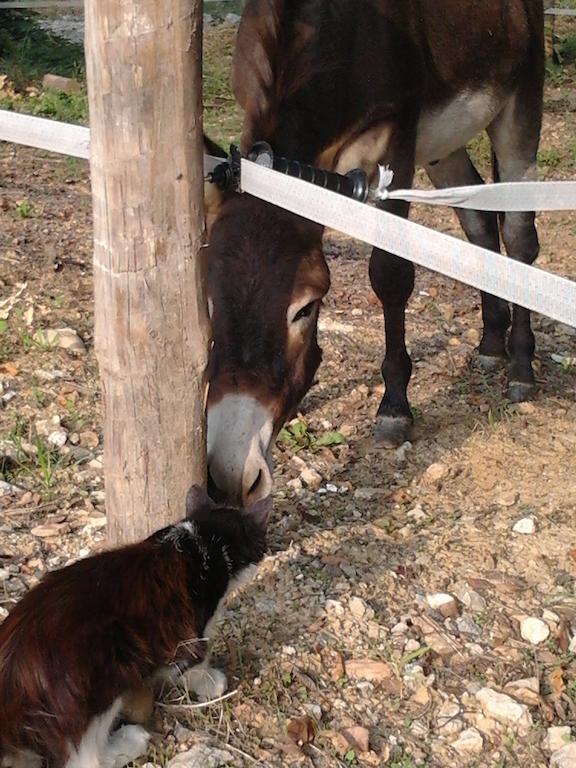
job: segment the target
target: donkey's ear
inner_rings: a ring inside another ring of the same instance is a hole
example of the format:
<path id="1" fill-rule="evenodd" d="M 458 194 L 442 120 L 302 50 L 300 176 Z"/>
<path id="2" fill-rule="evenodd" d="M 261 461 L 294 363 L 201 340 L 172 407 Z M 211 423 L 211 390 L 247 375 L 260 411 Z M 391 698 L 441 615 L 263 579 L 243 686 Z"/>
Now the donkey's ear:
<path id="1" fill-rule="evenodd" d="M 260 499 L 253 504 L 247 507 L 244 512 L 245 515 L 250 517 L 259 527 L 266 528 L 271 513 L 273 508 L 272 496 L 270 495 L 263 499 Z"/>
<path id="2" fill-rule="evenodd" d="M 258 119 L 267 114 L 272 104 L 274 84 L 279 50 L 279 37 L 285 14 L 286 0 L 247 0 L 238 30 L 233 60 L 231 81 L 234 94 L 239 104 L 246 111 L 244 125 L 254 126 Z M 252 145 L 254 138 L 245 134 L 242 138 L 242 151 L 246 152 Z"/>
<path id="3" fill-rule="evenodd" d="M 213 508 L 215 504 L 204 489 L 198 485 L 194 484 L 190 488 L 187 494 L 186 501 L 186 515 L 189 517 L 193 516 L 199 509 Z"/>

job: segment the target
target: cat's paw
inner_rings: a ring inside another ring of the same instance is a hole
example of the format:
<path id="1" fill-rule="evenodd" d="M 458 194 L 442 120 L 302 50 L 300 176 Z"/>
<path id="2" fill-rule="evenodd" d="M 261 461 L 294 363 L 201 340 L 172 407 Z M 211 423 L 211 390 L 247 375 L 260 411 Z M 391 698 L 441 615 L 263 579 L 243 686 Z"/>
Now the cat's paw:
<path id="1" fill-rule="evenodd" d="M 217 669 L 206 666 L 199 665 L 189 670 L 182 675 L 182 682 L 187 691 L 195 693 L 200 702 L 207 702 L 220 697 L 224 694 L 227 689 L 227 679 L 224 673 Z"/>
<path id="2" fill-rule="evenodd" d="M 145 754 L 148 748 L 148 743 L 151 735 L 140 725 L 124 725 L 112 734 L 106 749 L 106 757 L 105 764 L 111 768 L 123 768 L 129 763 Z"/>

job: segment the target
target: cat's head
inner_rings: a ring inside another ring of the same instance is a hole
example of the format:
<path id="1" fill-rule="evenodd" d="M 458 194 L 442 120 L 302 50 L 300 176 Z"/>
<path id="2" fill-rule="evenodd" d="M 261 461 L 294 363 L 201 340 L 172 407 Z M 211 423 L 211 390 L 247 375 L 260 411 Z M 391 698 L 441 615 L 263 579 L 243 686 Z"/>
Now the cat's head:
<path id="1" fill-rule="evenodd" d="M 214 502 L 209 496 L 204 489 L 197 485 L 193 485 L 188 492 L 186 502 L 186 517 L 198 523 L 214 523 L 219 522 L 248 531 L 253 530 L 265 534 L 272 507 L 272 497 L 268 496 L 264 499 L 260 499 L 248 507 L 240 508 Z"/>

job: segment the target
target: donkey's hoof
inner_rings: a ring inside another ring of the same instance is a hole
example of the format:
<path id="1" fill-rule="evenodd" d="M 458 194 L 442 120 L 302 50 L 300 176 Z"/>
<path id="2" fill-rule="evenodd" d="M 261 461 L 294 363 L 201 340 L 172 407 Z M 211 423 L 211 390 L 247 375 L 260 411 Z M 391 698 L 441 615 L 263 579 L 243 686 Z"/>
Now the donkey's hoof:
<path id="1" fill-rule="evenodd" d="M 412 420 L 408 417 L 403 416 L 397 417 L 380 415 L 376 417 L 375 434 L 375 440 L 387 447 L 396 448 L 411 439 L 413 428 Z"/>
<path id="2" fill-rule="evenodd" d="M 514 403 L 519 403 L 531 400 L 535 396 L 536 388 L 534 384 L 526 382 L 510 382 L 506 394 L 507 398 Z"/>
<path id="3" fill-rule="evenodd" d="M 507 359 L 505 356 L 495 355 L 487 355 L 478 353 L 478 363 L 483 370 L 487 372 L 491 372 L 499 370 L 507 363 Z"/>

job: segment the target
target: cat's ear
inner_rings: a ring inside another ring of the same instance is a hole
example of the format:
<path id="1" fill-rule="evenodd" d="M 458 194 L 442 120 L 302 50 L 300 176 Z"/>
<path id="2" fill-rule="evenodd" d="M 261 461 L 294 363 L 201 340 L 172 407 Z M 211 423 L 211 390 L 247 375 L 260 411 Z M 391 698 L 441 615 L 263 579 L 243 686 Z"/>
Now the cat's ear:
<path id="1" fill-rule="evenodd" d="M 253 504 L 244 509 L 244 514 L 250 517 L 259 527 L 266 528 L 271 513 L 273 508 L 272 496 L 270 495 L 263 499 L 260 499 Z"/>
<path id="2" fill-rule="evenodd" d="M 201 509 L 212 508 L 216 506 L 203 487 L 196 484 L 191 486 L 187 494 L 186 501 L 186 515 L 189 517 L 193 516 L 195 512 Z"/>

